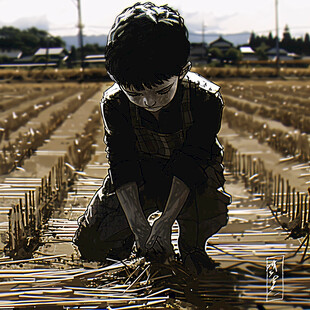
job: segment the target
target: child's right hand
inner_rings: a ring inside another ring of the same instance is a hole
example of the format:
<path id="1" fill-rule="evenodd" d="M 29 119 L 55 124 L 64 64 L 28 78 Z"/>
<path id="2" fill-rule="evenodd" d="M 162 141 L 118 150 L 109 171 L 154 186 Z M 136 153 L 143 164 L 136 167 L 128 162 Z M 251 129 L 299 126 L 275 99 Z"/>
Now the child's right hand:
<path id="1" fill-rule="evenodd" d="M 136 225 L 137 226 L 133 229 L 136 243 L 138 254 L 138 256 L 146 256 L 147 251 L 146 244 L 151 232 L 151 226 L 147 223 L 149 222 L 143 223 L 144 221 L 140 223 Z"/>

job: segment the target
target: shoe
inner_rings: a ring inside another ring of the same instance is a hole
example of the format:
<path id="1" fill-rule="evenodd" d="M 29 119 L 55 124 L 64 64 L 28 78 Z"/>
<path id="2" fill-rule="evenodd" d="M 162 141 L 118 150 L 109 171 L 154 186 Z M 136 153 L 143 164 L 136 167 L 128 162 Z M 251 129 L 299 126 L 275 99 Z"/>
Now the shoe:
<path id="1" fill-rule="evenodd" d="M 192 275 L 197 276 L 201 275 L 204 272 L 212 270 L 215 270 L 220 264 L 213 261 L 204 250 L 200 249 L 195 249 L 190 252 L 183 255 L 183 264 L 184 266 Z"/>

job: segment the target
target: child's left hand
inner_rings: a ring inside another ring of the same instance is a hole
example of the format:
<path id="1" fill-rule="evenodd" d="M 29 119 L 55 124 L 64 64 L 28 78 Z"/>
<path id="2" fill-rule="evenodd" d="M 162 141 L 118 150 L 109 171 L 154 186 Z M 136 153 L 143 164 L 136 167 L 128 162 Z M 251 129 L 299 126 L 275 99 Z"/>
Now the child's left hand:
<path id="1" fill-rule="evenodd" d="M 165 221 L 161 217 L 155 221 L 152 227 L 150 235 L 146 243 L 147 257 L 152 260 L 160 261 L 164 261 L 167 259 L 174 257 L 174 252 L 173 247 L 171 243 L 171 226 Z"/>

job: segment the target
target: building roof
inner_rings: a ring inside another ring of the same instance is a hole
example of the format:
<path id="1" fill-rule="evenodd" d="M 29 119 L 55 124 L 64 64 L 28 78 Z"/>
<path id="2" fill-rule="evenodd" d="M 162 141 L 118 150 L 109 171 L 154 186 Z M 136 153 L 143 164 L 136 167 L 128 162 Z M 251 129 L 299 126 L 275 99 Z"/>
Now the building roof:
<path id="1" fill-rule="evenodd" d="M 267 55 L 276 55 L 277 53 L 277 52 L 276 48 L 272 48 L 267 51 Z M 279 55 L 287 55 L 288 53 L 285 49 L 279 48 Z"/>
<path id="2" fill-rule="evenodd" d="M 232 47 L 233 45 L 233 43 L 224 39 L 221 35 L 219 38 L 209 44 L 212 47 Z"/>
<path id="3" fill-rule="evenodd" d="M 251 47 L 247 46 L 242 46 L 241 45 L 240 50 L 242 54 L 254 54 L 255 52 Z"/>
<path id="4" fill-rule="evenodd" d="M 206 55 L 207 51 L 207 45 L 204 43 L 191 43 L 190 48 L 190 57 L 196 56 L 201 57 L 205 55 Z"/>
<path id="5" fill-rule="evenodd" d="M 0 49 L 0 55 L 1 57 L 6 56 L 4 57 L 19 59 L 22 55 L 22 51 L 14 49 Z"/>
<path id="6" fill-rule="evenodd" d="M 49 55 L 60 55 L 64 50 L 64 48 L 60 47 L 54 47 L 52 48 L 39 48 L 34 55 L 35 56 L 44 56 L 48 54 Z"/>

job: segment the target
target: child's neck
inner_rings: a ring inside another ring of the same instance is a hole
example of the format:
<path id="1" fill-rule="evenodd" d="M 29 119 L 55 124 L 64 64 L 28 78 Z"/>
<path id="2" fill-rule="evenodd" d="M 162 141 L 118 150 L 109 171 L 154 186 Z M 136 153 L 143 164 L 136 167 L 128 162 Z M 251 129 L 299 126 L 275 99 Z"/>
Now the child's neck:
<path id="1" fill-rule="evenodd" d="M 159 120 L 159 116 L 160 110 L 159 111 L 153 112 L 151 112 L 154 117 L 158 120 Z"/>

